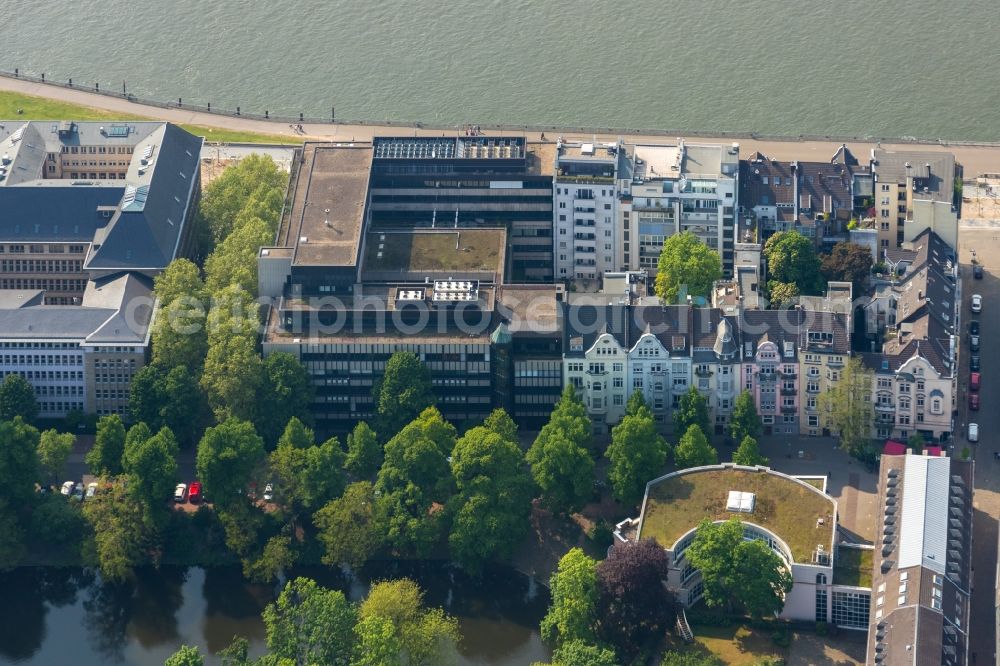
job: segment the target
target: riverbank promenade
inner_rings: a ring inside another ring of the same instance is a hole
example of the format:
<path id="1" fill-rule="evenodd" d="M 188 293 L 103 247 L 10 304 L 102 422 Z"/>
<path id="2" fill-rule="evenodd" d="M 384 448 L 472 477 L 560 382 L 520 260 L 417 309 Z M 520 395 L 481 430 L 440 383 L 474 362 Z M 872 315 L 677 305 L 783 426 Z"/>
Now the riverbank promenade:
<path id="1" fill-rule="evenodd" d="M 207 112 L 181 106 L 144 104 L 121 96 L 95 93 L 88 90 L 0 75 L 0 90 L 45 98 L 131 116 L 137 115 L 178 124 L 198 125 L 236 131 L 287 136 L 294 139 L 351 142 L 367 142 L 377 135 L 395 135 L 432 136 L 465 131 L 463 126 L 451 127 L 401 124 L 316 122 L 293 123 L 302 129 L 295 132 L 287 119 L 266 119 Z M 569 141 L 614 141 L 622 135 L 637 143 L 658 143 L 671 142 L 680 137 L 693 142 L 729 144 L 738 141 L 742 157 L 758 151 L 774 159 L 784 161 L 799 160 L 824 161 L 829 159 L 841 143 L 846 143 L 855 155 L 866 156 L 876 144 L 870 141 L 853 140 L 849 141 L 787 138 L 762 140 L 747 136 L 730 135 L 717 137 L 667 132 L 647 133 L 624 130 L 591 132 L 576 130 L 561 131 L 557 128 L 534 128 L 527 130 L 517 127 L 491 128 L 483 126 L 482 133 L 491 135 L 514 134 L 526 136 L 529 141 L 554 140 L 560 136 Z M 1000 172 L 1000 143 L 984 144 L 939 141 L 935 142 L 881 142 L 881 148 L 893 150 L 915 149 L 951 152 L 964 167 L 964 178 L 974 177 L 980 174 Z"/>

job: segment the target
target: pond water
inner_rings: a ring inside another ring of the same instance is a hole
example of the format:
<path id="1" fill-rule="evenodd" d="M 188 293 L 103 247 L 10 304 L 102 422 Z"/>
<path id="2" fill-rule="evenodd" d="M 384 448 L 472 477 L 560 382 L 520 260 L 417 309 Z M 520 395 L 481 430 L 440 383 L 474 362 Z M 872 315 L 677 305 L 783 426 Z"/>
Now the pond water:
<path id="1" fill-rule="evenodd" d="M 228 645 L 236 634 L 248 638 L 255 656 L 265 650 L 261 611 L 280 592 L 280 585 L 259 585 L 245 582 L 238 568 L 172 568 L 139 570 L 135 582 L 119 586 L 105 583 L 91 571 L 80 569 L 22 568 L 0 575 L 0 664 L 97 666 L 102 664 L 159 665 L 182 644 L 201 646 L 203 652 L 215 653 Z M 289 576 L 307 575 L 326 587 L 343 590 L 352 600 L 362 599 L 373 581 L 409 576 L 422 586 L 427 604 L 441 607 L 458 618 L 463 637 L 460 649 L 460 665 L 522 665 L 549 659 L 550 653 L 541 641 L 537 626 L 549 603 L 548 590 L 534 579 L 505 567 L 489 568 L 480 579 L 472 579 L 450 564 L 433 562 L 371 563 L 353 575 L 325 567 L 295 569 Z M 219 663 L 213 657 L 205 663 Z"/>

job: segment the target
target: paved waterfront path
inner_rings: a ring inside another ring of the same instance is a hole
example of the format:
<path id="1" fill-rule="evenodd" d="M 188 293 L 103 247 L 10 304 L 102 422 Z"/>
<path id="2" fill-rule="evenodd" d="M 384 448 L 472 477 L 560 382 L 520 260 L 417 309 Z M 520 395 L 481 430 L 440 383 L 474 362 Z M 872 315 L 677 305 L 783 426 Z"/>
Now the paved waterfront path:
<path id="1" fill-rule="evenodd" d="M 302 124 L 304 134 L 295 134 L 286 121 L 264 120 L 202 112 L 192 109 L 147 105 L 108 95 L 0 76 L 0 90 L 37 96 L 123 114 L 140 115 L 180 124 L 189 124 L 315 140 L 352 141 L 368 141 L 375 135 L 399 135 L 430 136 L 458 131 L 459 127 L 418 127 L 372 124 L 307 123 Z M 726 144 L 739 141 L 743 157 L 759 150 L 771 158 L 786 161 L 796 159 L 818 161 L 829 161 L 839 144 L 835 141 L 759 140 L 749 138 L 717 137 L 699 137 L 688 139 L 693 142 L 719 143 Z M 928 144 L 903 144 L 883 143 L 881 147 L 889 149 L 951 151 L 965 168 L 965 177 L 991 172 L 1000 172 L 1000 145 Z M 669 135 L 613 134 L 594 134 L 569 132 L 562 134 L 566 139 L 610 141 L 624 135 L 630 141 L 663 143 L 677 138 Z M 861 162 L 867 161 L 872 143 L 848 141 L 848 146 Z M 540 140 L 541 131 L 518 132 L 518 136 L 524 134 L 531 140 Z M 559 134 L 558 130 L 545 130 L 546 139 L 555 140 Z M 505 131 L 487 130 L 486 134 L 503 134 Z"/>

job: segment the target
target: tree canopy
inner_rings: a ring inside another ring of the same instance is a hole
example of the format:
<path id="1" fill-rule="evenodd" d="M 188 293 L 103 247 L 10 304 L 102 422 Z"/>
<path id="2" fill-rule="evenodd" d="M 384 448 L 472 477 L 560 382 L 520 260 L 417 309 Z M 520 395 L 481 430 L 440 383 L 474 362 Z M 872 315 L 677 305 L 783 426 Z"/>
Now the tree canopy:
<path id="1" fill-rule="evenodd" d="M 739 446 L 732 457 L 735 464 L 751 466 L 762 465 L 767 465 L 769 461 L 767 457 L 763 456 L 760 452 L 757 440 L 747 434 L 742 440 Z"/>
<path id="2" fill-rule="evenodd" d="M 722 278 L 722 264 L 719 254 L 710 248 L 694 233 L 685 231 L 668 237 L 665 242 L 659 258 L 655 286 L 656 295 L 665 303 L 675 303 L 685 290 L 687 295 L 705 297 L 710 295 L 713 282 Z"/>
<path id="3" fill-rule="evenodd" d="M 790 308 L 797 303 L 801 293 L 798 285 L 791 283 L 785 283 L 771 280 L 767 282 L 770 309 L 775 309 Z"/>
<path id="4" fill-rule="evenodd" d="M 422 591 L 413 581 L 403 578 L 374 584 L 367 597 L 361 604 L 358 610 L 359 622 L 374 622 L 377 617 L 390 624 L 379 623 L 384 628 L 391 625 L 394 639 L 393 644 L 398 645 L 408 664 L 453 664 L 457 659 L 456 646 L 460 639 L 457 621 L 436 608 L 429 609 L 424 606 Z"/>
<path id="5" fill-rule="evenodd" d="M 616 499 L 625 504 L 634 504 L 641 499 L 647 482 L 656 477 L 665 464 L 669 450 L 667 443 L 657 432 L 653 415 L 644 402 L 634 407 L 634 411 L 625 415 L 621 422 L 612 429 L 612 441 L 605 454 L 612 464 L 607 474 Z M 641 402 L 641 392 L 636 390 L 629 402 L 631 407 L 636 395 Z"/>
<path id="6" fill-rule="evenodd" d="M 699 426 L 691 425 L 680 439 L 675 449 L 674 454 L 676 464 L 679 469 L 717 464 L 718 460 L 716 451 L 710 444 Z"/>
<path id="7" fill-rule="evenodd" d="M 434 404 L 434 397 L 432 392 L 430 372 L 413 352 L 396 352 L 387 361 L 383 377 L 373 386 L 373 395 L 377 407 L 379 431 L 385 439 L 390 438 L 428 407 Z"/>
<path id="8" fill-rule="evenodd" d="M 354 627 L 356 620 L 356 610 L 340 591 L 322 588 L 311 579 L 299 577 L 287 583 L 276 601 L 268 605 L 263 612 L 268 647 L 272 655 L 293 664 L 344 664 L 343 656 L 350 653 L 354 640 Z"/>
<path id="9" fill-rule="evenodd" d="M 673 411 L 673 430 L 676 435 L 684 435 L 692 425 L 697 425 L 703 433 L 709 433 L 710 419 L 707 400 L 696 387 L 692 386 L 680 398 L 678 407 Z"/>
<path id="10" fill-rule="evenodd" d="M 41 436 L 37 429 L 18 416 L 12 421 L 0 421 L 0 479 L 3 483 L 3 498 L 11 502 L 13 506 L 23 505 L 32 497 L 38 473 L 38 446 Z"/>
<path id="11" fill-rule="evenodd" d="M 166 504 L 171 497 L 177 481 L 177 461 L 178 445 L 172 432 L 164 426 L 156 435 L 127 438 L 122 463 L 123 471 L 129 479 L 129 492 L 135 502 L 144 507 L 146 518 L 161 526 L 165 517 Z"/>
<path id="12" fill-rule="evenodd" d="M 780 231 L 772 235 L 765 243 L 764 252 L 767 259 L 768 273 L 774 281 L 781 283 L 790 283 L 796 285 L 802 294 L 816 294 L 821 287 L 820 263 L 813 242 L 796 230 L 790 231 Z"/>
<path id="13" fill-rule="evenodd" d="M 376 512 L 376 498 L 373 485 L 367 481 L 359 481 L 348 486 L 341 497 L 332 500 L 314 514 L 313 521 L 318 530 L 317 537 L 324 546 L 323 562 L 331 566 L 344 565 L 359 567 L 377 551 L 384 539 L 383 526 Z"/>
<path id="14" fill-rule="evenodd" d="M 478 572 L 488 559 L 508 559 L 529 528 L 529 517 L 534 488 L 522 451 L 516 442 L 495 431 L 480 426 L 469 430 L 456 443 L 451 464 L 457 490 L 449 505 L 454 517 L 449 541 L 452 556 L 467 570 Z M 509 429 L 501 426 L 500 430 L 509 433 Z"/>
<path id="15" fill-rule="evenodd" d="M 353 430 L 347 437 L 347 453 L 344 465 L 346 471 L 350 473 L 355 479 L 369 479 L 377 472 L 383 461 L 383 454 L 382 447 L 378 440 L 377 435 L 364 421 L 358 423 Z"/>
<path id="16" fill-rule="evenodd" d="M 299 419 L 292 417 L 278 443 L 277 448 L 270 454 L 270 469 L 274 475 L 279 499 L 296 510 L 317 509 L 330 500 L 340 495 L 344 488 L 344 479 L 342 470 L 344 455 L 337 438 L 332 438 L 319 445 L 315 444 L 313 431 L 306 427 Z"/>
<path id="17" fill-rule="evenodd" d="M 749 391 L 743 390 L 734 401 L 729 423 L 729 435 L 736 442 L 742 442 L 744 438 L 748 436 L 758 440 L 763 432 L 763 425 L 757 410 L 753 396 Z"/>
<path id="18" fill-rule="evenodd" d="M 244 502 L 248 484 L 265 457 L 263 442 L 249 422 L 229 419 L 219 425 L 206 429 L 198 447 L 196 459 L 197 474 L 204 485 L 206 493 L 211 495 L 216 505 L 222 507 L 235 503 Z"/>
<path id="19" fill-rule="evenodd" d="M 784 605 L 784 596 L 792 587 L 792 578 L 783 561 L 761 540 L 745 541 L 743 523 L 736 517 L 721 523 L 704 520 L 698 528 L 694 540 L 685 552 L 688 562 L 702 573 L 705 603 L 711 607 L 724 606 L 730 611 L 737 608 L 755 617 L 762 617 L 780 612 Z"/>
<path id="20" fill-rule="evenodd" d="M 0 384 L 0 419 L 7 421 L 12 420 L 16 417 L 20 417 L 29 423 L 34 421 L 38 414 L 38 407 L 33 388 L 24 377 L 16 373 L 11 373 L 6 376 Z"/>
<path id="21" fill-rule="evenodd" d="M 857 294 L 861 293 L 864 285 L 870 275 L 874 260 L 871 250 L 854 242 L 838 242 L 827 255 L 823 255 L 821 259 L 821 271 L 825 280 L 851 282 L 853 287 L 853 293 Z"/>
<path id="22" fill-rule="evenodd" d="M 543 502 L 554 511 L 565 512 L 579 509 L 592 494 L 594 462 L 589 451 L 592 435 L 592 426 L 585 407 L 570 384 L 565 388 L 548 421 L 541 430 L 527 454 L 533 478 L 542 492 Z"/>
<path id="23" fill-rule="evenodd" d="M 41 433 L 37 451 L 39 466 L 46 479 L 54 480 L 64 468 L 73 447 L 75 436 L 71 433 L 60 433 L 52 428 Z"/>
<path id="24" fill-rule="evenodd" d="M 652 637 L 659 636 L 671 625 L 675 613 L 676 601 L 663 585 L 669 569 L 669 560 L 664 549 L 650 538 L 637 543 L 617 544 L 612 548 L 607 558 L 596 566 L 598 589 L 598 618 L 600 637 L 618 647 L 623 654 L 634 654 L 635 650 Z"/>
<path id="25" fill-rule="evenodd" d="M 596 641 L 597 606 L 599 595 L 596 567 L 597 563 L 579 548 L 573 548 L 560 559 L 557 570 L 550 579 L 551 602 L 548 612 L 542 620 L 540 627 L 543 640 L 550 644 L 559 645 L 579 640 L 589 644 Z"/>
<path id="26" fill-rule="evenodd" d="M 135 500 L 123 477 L 110 478 L 107 487 L 83 503 L 83 513 L 93 529 L 96 561 L 103 577 L 110 581 L 123 581 L 132 577 L 135 567 L 143 563 L 145 550 L 152 543 L 151 526 L 147 523 L 143 504 Z"/>
<path id="27" fill-rule="evenodd" d="M 826 413 L 827 421 L 825 425 L 838 433 L 841 447 L 852 455 L 857 456 L 870 444 L 874 417 L 872 394 L 873 371 L 864 367 L 860 358 L 855 356 L 848 359 L 837 380 L 832 382 L 832 387 L 820 396 L 820 405 Z"/>
<path id="28" fill-rule="evenodd" d="M 124 451 L 126 432 L 120 416 L 116 414 L 102 416 L 98 421 L 94 445 L 85 457 L 85 461 L 93 474 L 100 476 L 113 476 L 121 473 L 121 463 Z"/>

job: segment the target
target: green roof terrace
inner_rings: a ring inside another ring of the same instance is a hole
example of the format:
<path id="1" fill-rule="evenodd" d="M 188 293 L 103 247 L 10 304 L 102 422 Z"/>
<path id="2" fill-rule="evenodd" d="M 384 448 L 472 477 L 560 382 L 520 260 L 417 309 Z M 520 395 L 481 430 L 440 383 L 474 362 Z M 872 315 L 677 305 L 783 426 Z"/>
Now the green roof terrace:
<path id="1" fill-rule="evenodd" d="M 734 517 L 768 530 L 786 543 L 796 563 L 810 563 L 818 550 L 831 555 L 836 524 L 836 502 L 810 483 L 763 467 L 736 466 L 731 463 L 683 470 L 650 482 L 647 486 L 639 529 L 639 538 L 653 538 L 663 547 L 669 549 L 685 534 L 699 525 L 702 520 L 722 521 Z M 744 505 L 743 511 L 729 510 L 730 491 L 754 494 L 752 505 Z"/>

